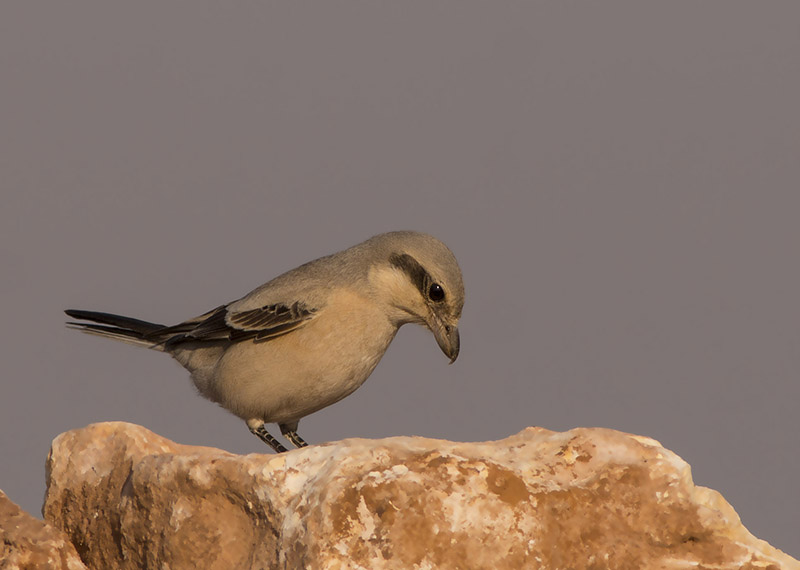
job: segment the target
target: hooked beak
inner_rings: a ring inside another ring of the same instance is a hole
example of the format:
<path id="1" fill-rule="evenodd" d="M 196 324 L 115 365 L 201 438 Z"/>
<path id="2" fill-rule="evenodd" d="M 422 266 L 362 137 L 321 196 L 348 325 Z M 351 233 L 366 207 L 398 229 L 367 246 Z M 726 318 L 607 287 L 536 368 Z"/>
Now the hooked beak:
<path id="1" fill-rule="evenodd" d="M 458 357 L 460 349 L 460 338 L 458 328 L 453 325 L 446 325 L 437 321 L 431 329 L 440 348 L 449 359 L 451 365 Z"/>

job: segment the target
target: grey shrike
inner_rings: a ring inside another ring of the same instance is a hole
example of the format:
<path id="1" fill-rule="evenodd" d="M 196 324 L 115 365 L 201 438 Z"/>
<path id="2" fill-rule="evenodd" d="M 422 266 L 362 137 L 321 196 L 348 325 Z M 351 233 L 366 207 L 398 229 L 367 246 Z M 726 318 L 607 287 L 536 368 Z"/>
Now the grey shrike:
<path id="1" fill-rule="evenodd" d="M 297 434 L 299 419 L 347 397 L 369 377 L 403 323 L 417 323 L 430 329 L 443 353 L 453 362 L 460 352 L 458 325 L 464 302 L 464 288 L 461 272 L 453 253 L 438 239 L 422 233 L 406 231 L 381 234 L 341 252 L 314 260 L 276 277 L 238 300 L 171 327 L 113 314 L 79 310 L 66 310 L 68 316 L 91 323 L 67 323 L 75 329 L 168 353 L 190 372 L 194 384 L 201 394 L 246 421 L 249 430 L 279 453 L 287 449 L 267 431 L 265 423 L 278 423 L 281 433 L 298 448 L 308 444 Z"/>

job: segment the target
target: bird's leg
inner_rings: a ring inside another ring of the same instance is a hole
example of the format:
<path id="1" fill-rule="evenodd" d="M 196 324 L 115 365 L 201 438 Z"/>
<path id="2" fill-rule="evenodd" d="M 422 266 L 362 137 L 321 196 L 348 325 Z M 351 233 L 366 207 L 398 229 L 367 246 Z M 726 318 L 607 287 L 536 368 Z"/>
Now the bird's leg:
<path id="1" fill-rule="evenodd" d="M 279 427 L 283 436 L 287 438 L 290 442 L 298 448 L 305 447 L 309 444 L 301 438 L 297 433 L 298 422 L 295 422 L 291 424 L 282 423 L 284 424 L 279 424 Z"/>
<path id="2" fill-rule="evenodd" d="M 250 431 L 265 443 L 271 447 L 276 453 L 286 452 L 287 450 L 278 440 L 267 431 L 265 423 L 260 420 L 248 420 L 247 424 Z"/>

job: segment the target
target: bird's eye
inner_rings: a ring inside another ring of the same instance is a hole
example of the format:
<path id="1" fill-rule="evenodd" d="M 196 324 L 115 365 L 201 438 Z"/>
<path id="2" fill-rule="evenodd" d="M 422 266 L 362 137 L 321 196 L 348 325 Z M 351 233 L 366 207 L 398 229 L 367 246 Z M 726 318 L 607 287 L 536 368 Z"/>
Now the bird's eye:
<path id="1" fill-rule="evenodd" d="M 430 299 L 437 302 L 444 300 L 445 294 L 443 288 L 437 283 L 433 283 L 430 287 L 428 294 Z"/>

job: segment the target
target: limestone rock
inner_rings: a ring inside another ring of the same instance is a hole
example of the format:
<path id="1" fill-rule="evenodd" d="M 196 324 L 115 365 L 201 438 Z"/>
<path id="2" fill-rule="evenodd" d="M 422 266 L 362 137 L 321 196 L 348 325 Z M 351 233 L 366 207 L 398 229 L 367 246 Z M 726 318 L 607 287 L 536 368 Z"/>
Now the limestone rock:
<path id="1" fill-rule="evenodd" d="M 135 425 L 108 422 L 61 434 L 54 442 L 48 460 L 48 490 L 44 510 L 46 519 L 68 533 L 85 563 L 92 568 L 323 568 L 398 569 L 545 568 L 631 568 L 800 569 L 799 562 L 748 533 L 734 511 L 716 491 L 693 485 L 688 464 L 653 440 L 604 429 L 575 429 L 561 434 L 534 427 L 501 441 L 464 443 L 405 437 L 376 440 L 350 440 L 314 446 L 279 455 L 233 455 L 219 450 L 178 445 Z"/>
<path id="2" fill-rule="evenodd" d="M 23 511 L 0 490 L 0 570 L 86 570 L 77 553 L 65 534 L 61 531 Z"/>

